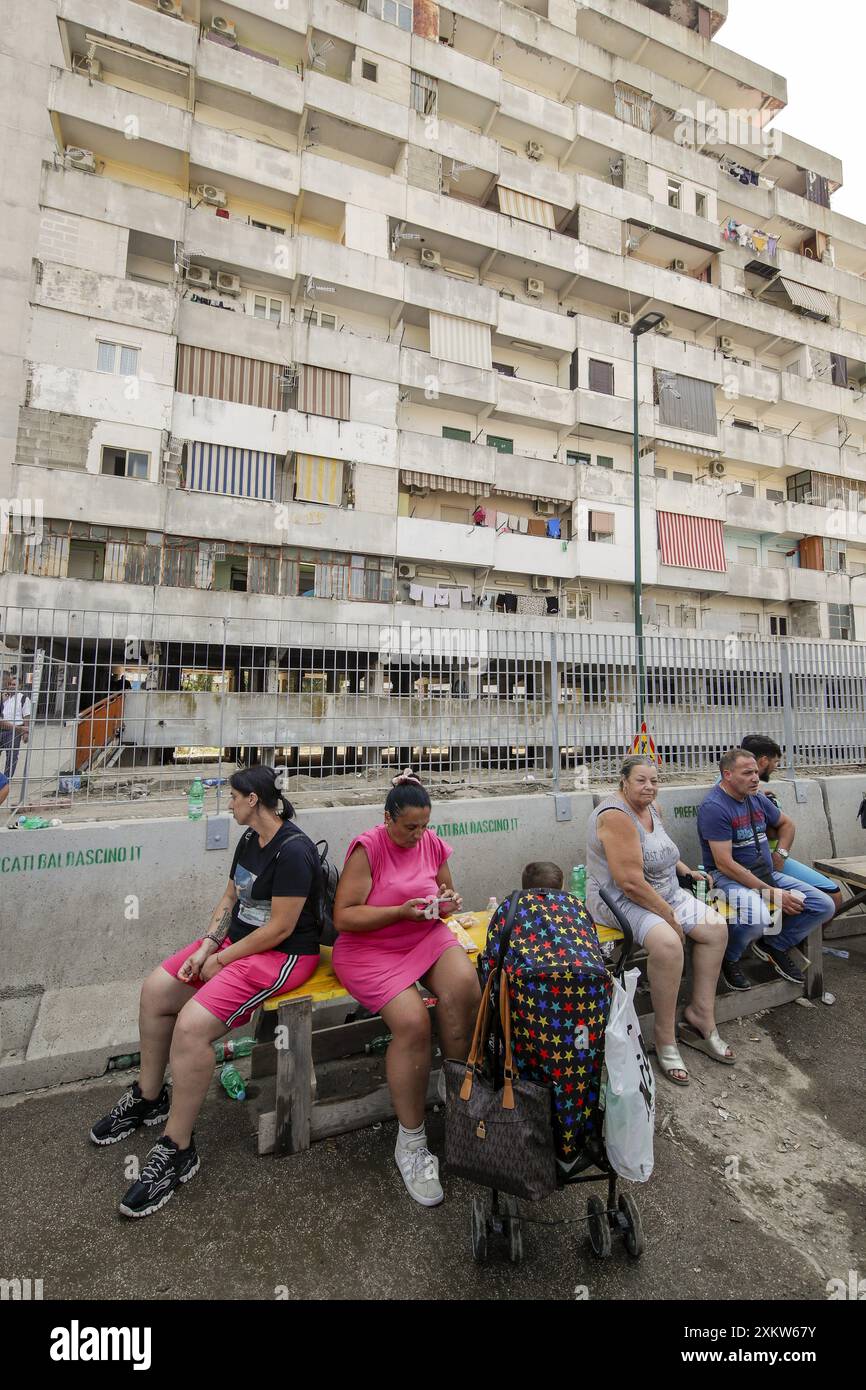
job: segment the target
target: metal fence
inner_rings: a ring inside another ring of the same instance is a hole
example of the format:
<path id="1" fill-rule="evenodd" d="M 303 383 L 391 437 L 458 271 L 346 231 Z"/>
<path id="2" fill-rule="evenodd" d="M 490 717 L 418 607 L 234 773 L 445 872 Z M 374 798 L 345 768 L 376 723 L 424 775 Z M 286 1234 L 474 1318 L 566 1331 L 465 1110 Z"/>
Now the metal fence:
<path id="1" fill-rule="evenodd" d="M 396 769 L 410 764 L 424 775 L 488 786 L 533 779 L 567 787 L 610 779 L 637 734 L 636 646 L 631 636 L 556 630 L 549 624 L 472 615 L 465 626 L 339 623 L 307 620 L 305 599 L 286 600 L 273 619 L 232 615 L 223 617 L 185 612 L 129 613 L 11 607 L 0 609 L 4 722 L 18 727 L 0 729 L 0 769 L 12 778 L 6 814 L 32 809 L 47 815 L 83 804 L 182 800 L 195 775 L 207 780 L 209 809 L 226 808 L 226 780 L 237 767 L 260 761 L 285 766 L 288 783 L 384 787 Z M 645 638 L 645 719 L 666 772 L 705 775 L 745 733 L 767 733 L 783 747 L 787 767 L 800 770 L 866 765 L 866 647 L 854 644 L 739 637 Z"/>

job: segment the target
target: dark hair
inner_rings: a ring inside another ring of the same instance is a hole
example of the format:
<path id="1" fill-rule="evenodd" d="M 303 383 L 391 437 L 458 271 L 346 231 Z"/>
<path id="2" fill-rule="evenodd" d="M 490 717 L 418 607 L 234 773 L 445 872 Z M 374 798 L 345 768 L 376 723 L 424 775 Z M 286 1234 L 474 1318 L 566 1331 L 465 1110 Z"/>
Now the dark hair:
<path id="1" fill-rule="evenodd" d="M 392 819 L 396 819 L 404 810 L 410 807 L 421 809 L 430 808 L 432 803 L 429 794 L 416 775 L 407 769 L 392 780 L 392 787 L 387 796 L 384 809 Z"/>
<path id="2" fill-rule="evenodd" d="M 259 765 L 233 773 L 229 779 L 230 787 L 244 795 L 256 794 L 262 806 L 274 812 L 284 820 L 293 819 L 295 814 L 294 808 L 281 790 L 281 776 L 273 767 Z"/>
<path id="3" fill-rule="evenodd" d="M 738 761 L 743 758 L 754 758 L 755 754 L 750 750 L 743 747 L 739 747 L 728 751 L 724 754 L 720 760 L 719 766 L 722 774 L 733 769 Z"/>
<path id="4" fill-rule="evenodd" d="M 783 749 L 772 739 L 766 735 L 748 735 L 741 740 L 741 748 L 752 754 L 757 759 L 762 757 L 773 758 L 781 758 Z"/>
<path id="5" fill-rule="evenodd" d="M 534 888 L 557 891 L 562 889 L 564 878 L 562 870 L 556 863 L 546 861 L 528 863 L 523 870 L 522 877 L 522 887 L 526 889 Z"/>

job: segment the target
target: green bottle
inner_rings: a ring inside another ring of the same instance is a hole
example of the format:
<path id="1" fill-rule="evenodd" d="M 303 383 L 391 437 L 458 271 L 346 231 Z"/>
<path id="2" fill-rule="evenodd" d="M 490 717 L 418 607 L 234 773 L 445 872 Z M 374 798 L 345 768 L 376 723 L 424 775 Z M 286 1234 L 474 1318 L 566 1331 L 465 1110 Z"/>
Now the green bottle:
<path id="1" fill-rule="evenodd" d="M 707 885 L 706 881 L 702 879 L 697 879 L 695 885 L 695 895 L 698 901 L 705 903 L 707 900 Z M 702 863 L 697 866 L 701 872 L 704 872 L 704 867 Z"/>
<path id="2" fill-rule="evenodd" d="M 581 864 L 572 869 L 571 878 L 569 888 L 569 893 L 583 902 L 586 898 L 587 871 L 585 865 Z"/>
<path id="3" fill-rule="evenodd" d="M 231 1062 L 226 1062 L 220 1070 L 220 1081 L 227 1094 L 233 1099 L 242 1101 L 246 1099 L 245 1083 L 237 1070 Z"/>
<path id="4" fill-rule="evenodd" d="M 188 819 L 195 821 L 200 820 L 204 812 L 204 791 L 202 783 L 200 779 L 196 778 L 190 788 L 188 795 Z"/>
<path id="5" fill-rule="evenodd" d="M 254 1044 L 254 1039 L 248 1036 L 234 1039 L 230 1038 L 222 1042 L 217 1042 L 213 1044 L 216 1062 L 220 1063 L 251 1054 Z"/>

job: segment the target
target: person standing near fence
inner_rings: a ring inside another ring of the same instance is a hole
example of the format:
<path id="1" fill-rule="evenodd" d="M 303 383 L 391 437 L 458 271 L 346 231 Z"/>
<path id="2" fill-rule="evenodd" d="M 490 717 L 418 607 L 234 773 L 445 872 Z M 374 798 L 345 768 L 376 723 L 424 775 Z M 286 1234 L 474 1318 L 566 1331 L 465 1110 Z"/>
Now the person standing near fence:
<path id="1" fill-rule="evenodd" d="M 14 775 L 18 760 L 21 742 L 27 742 L 29 735 L 28 722 L 31 710 L 31 700 L 28 694 L 19 693 L 15 672 L 9 671 L 3 675 L 2 698 L 2 718 L 0 718 L 0 752 L 5 752 L 6 761 L 5 772 L 10 781 Z"/>

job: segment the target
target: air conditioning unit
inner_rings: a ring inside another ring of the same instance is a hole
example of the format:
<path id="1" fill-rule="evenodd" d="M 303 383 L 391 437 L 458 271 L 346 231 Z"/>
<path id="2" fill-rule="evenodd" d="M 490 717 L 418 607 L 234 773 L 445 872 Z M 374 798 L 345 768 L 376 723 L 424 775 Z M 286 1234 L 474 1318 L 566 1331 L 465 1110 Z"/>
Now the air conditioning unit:
<path id="1" fill-rule="evenodd" d="M 532 298 L 540 299 L 544 297 L 545 286 L 543 281 L 534 277 L 528 277 L 525 283 L 525 293 Z"/>
<path id="2" fill-rule="evenodd" d="M 420 254 L 420 259 L 421 265 L 431 268 L 441 268 L 441 254 L 432 248 L 422 247 Z"/>
<path id="3" fill-rule="evenodd" d="M 182 0 L 157 0 L 157 8 L 162 12 L 168 15 L 172 15 L 182 19 Z"/>
<path id="4" fill-rule="evenodd" d="M 65 150 L 65 158 L 69 166 L 82 171 L 96 173 L 96 159 L 93 152 L 81 147 L 67 146 Z"/>
<path id="5" fill-rule="evenodd" d="M 621 326 L 630 328 L 633 324 L 633 315 L 624 311 L 619 311 L 613 315 L 613 321 L 617 324 Z"/>
<path id="6" fill-rule="evenodd" d="M 237 40 L 236 24 L 223 16 L 215 15 L 210 22 L 210 28 L 213 32 Z"/>
<path id="7" fill-rule="evenodd" d="M 539 142 L 530 139 L 526 146 L 526 153 L 528 158 L 537 161 L 543 160 L 544 154 L 544 146 Z"/>
<path id="8" fill-rule="evenodd" d="M 534 575 L 531 578 L 531 590 L 538 592 L 548 592 L 552 586 L 552 581 L 548 576 Z"/>
<path id="9" fill-rule="evenodd" d="M 185 276 L 188 283 L 202 287 L 210 288 L 212 281 L 211 271 L 208 267 L 197 265 L 189 265 L 186 270 Z"/>
<path id="10" fill-rule="evenodd" d="M 417 570 L 416 564 L 402 563 L 398 565 L 398 578 L 407 580 L 412 579 L 416 576 Z"/>
<path id="11" fill-rule="evenodd" d="M 726 472 L 725 464 L 720 460 L 712 460 L 708 466 L 708 472 L 711 477 L 716 478 L 721 478 L 725 476 Z"/>
<path id="12" fill-rule="evenodd" d="M 555 506 L 553 502 L 545 499 L 535 499 L 534 504 L 535 513 L 540 516 L 552 517 L 555 513 Z"/>
<path id="13" fill-rule="evenodd" d="M 686 273 L 686 263 L 680 259 L 674 259 L 669 266 L 670 270 L 676 273 Z"/>
<path id="14" fill-rule="evenodd" d="M 665 336 L 671 335 L 673 331 L 673 322 L 665 317 L 656 327 L 656 333 Z"/>
<path id="15" fill-rule="evenodd" d="M 102 65 L 96 58 L 80 55 L 73 55 L 72 64 L 73 71 L 85 75 L 94 80 L 100 80 L 102 73 Z"/>
<path id="16" fill-rule="evenodd" d="M 723 336 L 718 339 L 718 347 L 720 351 L 729 353 L 733 351 L 734 345 L 733 340 L 729 337 Z"/>
<path id="17" fill-rule="evenodd" d="M 227 204 L 227 196 L 224 189 L 208 184 L 197 185 L 195 191 L 195 195 L 198 200 L 212 206 L 223 207 Z"/>
<path id="18" fill-rule="evenodd" d="M 241 291 L 241 282 L 239 276 L 222 271 L 218 271 L 216 277 L 216 288 L 223 293 L 230 295 L 238 295 Z"/>

